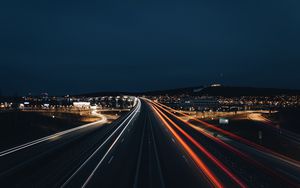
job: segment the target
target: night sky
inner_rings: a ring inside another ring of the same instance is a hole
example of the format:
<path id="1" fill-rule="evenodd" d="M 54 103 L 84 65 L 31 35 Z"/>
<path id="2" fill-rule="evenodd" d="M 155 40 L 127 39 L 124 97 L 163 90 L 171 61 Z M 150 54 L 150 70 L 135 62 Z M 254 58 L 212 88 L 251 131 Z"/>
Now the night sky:
<path id="1" fill-rule="evenodd" d="M 70 1 L 60 0 L 25 0 L 19 1 L 9 0 L 0 4 L 0 90 L 6 95 L 47 92 L 51 94 L 85 93 L 99 91 L 140 91 L 204 85 L 219 82 L 227 85 L 287 88 L 300 88 L 300 0 L 292 0 L 172 0 L 168 1 L 156 0 L 141 1 L 135 0 L 103 1 L 74 0 Z"/>

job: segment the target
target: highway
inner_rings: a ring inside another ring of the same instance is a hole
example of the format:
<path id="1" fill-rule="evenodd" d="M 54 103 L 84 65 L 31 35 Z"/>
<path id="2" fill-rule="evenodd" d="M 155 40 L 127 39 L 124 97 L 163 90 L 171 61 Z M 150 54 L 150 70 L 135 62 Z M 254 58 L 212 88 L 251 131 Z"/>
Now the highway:
<path id="1" fill-rule="evenodd" d="M 259 124 L 265 128 L 266 128 L 270 131 L 271 131 L 280 136 L 283 137 L 291 142 L 293 142 L 297 145 L 300 145 L 300 135 L 296 133 L 290 131 L 282 128 L 280 128 L 280 126 L 275 124 L 270 120 L 263 116 L 262 114 L 258 113 L 248 114 L 248 119 L 249 119 L 253 121 L 261 122 L 261 124 Z"/>
<path id="2" fill-rule="evenodd" d="M 157 103 L 153 103 L 156 109 L 167 122 L 165 122 L 182 134 L 181 135 L 186 138 L 186 142 L 196 147 L 200 152 L 196 154 L 203 159 L 207 158 L 209 160 L 205 163 L 209 165 L 209 161 L 214 161 L 215 156 L 223 164 L 218 168 L 222 169 L 222 165 L 226 167 L 231 172 L 226 174 L 229 178 L 231 173 L 233 175 L 239 180 L 234 183 L 241 186 L 245 185 L 251 187 L 299 187 L 300 183 L 300 166 L 298 161 L 293 160 L 262 147 L 256 145 L 247 140 L 240 138 L 235 135 L 218 130 L 217 128 L 213 131 L 209 131 L 190 122 L 187 122 L 179 116 L 174 114 L 173 110 L 163 105 Z M 214 166 L 218 166 L 218 161 L 215 161 L 209 169 L 215 169 Z M 220 176 L 219 179 L 224 177 L 217 171 L 214 176 Z M 213 126 L 203 122 L 201 122 L 207 126 Z M 232 176 L 231 180 L 235 180 Z M 229 179 L 225 177 L 225 181 Z M 239 184 L 238 181 L 243 183 Z"/>
<path id="3" fill-rule="evenodd" d="M 216 136 L 212 133 L 183 121 L 167 108 L 160 104 L 142 98 L 130 112 L 113 123 L 99 126 L 102 122 L 97 122 L 53 135 L 0 152 L 0 187 L 114 187 L 131 188 L 200 187 L 299 187 L 300 169 L 297 162 L 281 157 L 231 138 L 225 135 Z"/>

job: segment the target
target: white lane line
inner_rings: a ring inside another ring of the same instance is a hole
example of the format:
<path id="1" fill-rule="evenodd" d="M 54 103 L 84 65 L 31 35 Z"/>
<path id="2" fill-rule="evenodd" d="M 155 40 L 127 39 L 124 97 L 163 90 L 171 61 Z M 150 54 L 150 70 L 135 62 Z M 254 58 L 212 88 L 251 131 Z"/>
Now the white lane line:
<path id="1" fill-rule="evenodd" d="M 114 157 L 113 155 L 108 162 L 109 165 L 112 161 Z"/>
<path id="2" fill-rule="evenodd" d="M 130 124 L 136 115 L 139 111 L 136 111 L 136 112 L 128 122 L 122 131 L 112 144 L 105 154 L 97 165 L 92 172 L 83 185 L 82 188 L 85 188 L 88 184 L 94 175 L 95 173 L 98 169 L 107 156 L 114 147 L 120 138 L 126 130 L 127 128 Z M 140 106 L 139 107 L 140 109 Z"/>
<path id="3" fill-rule="evenodd" d="M 140 105 L 133 111 L 132 112 L 120 125 L 104 142 L 97 148 L 83 164 L 69 177 L 61 187 L 62 188 L 66 186 L 67 186 L 67 185 L 81 169 L 90 161 L 92 157 L 96 155 L 96 154 L 110 139 L 120 128 L 121 130 L 121 128 L 126 121 L 131 117 L 130 122 L 136 114 L 137 114 L 138 110 L 140 107 Z M 124 128 L 123 132 L 125 130 Z"/>
<path id="4" fill-rule="evenodd" d="M 145 117 L 145 121 L 142 133 L 141 141 L 140 142 L 139 151 L 137 164 L 135 176 L 133 188 L 137 188 L 138 187 L 137 183 L 138 185 L 138 179 L 140 168 L 142 156 L 142 152 L 144 140 L 145 131 L 146 123 L 146 119 Z"/>
<path id="5" fill-rule="evenodd" d="M 151 120 L 150 115 L 148 115 L 150 126 L 149 124 L 150 128 L 150 131 L 152 136 L 153 144 L 154 151 L 157 164 L 157 165 L 159 172 L 158 172 L 159 174 L 161 185 L 162 188 L 165 188 L 165 184 L 163 175 L 160 162 L 159 158 L 158 151 L 155 138 L 153 129 L 152 125 L 153 127 L 153 124 Z"/>
<path id="6" fill-rule="evenodd" d="M 175 143 L 176 143 L 174 138 L 172 138 L 172 142 Z"/>
<path id="7" fill-rule="evenodd" d="M 32 146 L 33 146 L 42 142 L 48 141 L 55 138 L 69 133 L 72 132 L 88 127 L 98 124 L 101 124 L 107 122 L 107 121 L 106 117 L 101 120 L 96 122 L 83 125 L 79 127 L 74 128 L 50 135 L 33 141 L 23 144 L 19 146 L 14 147 L 10 149 L 8 149 L 4 151 L 0 152 L 0 157 L 6 156 L 7 155 L 18 151 L 29 147 Z"/>

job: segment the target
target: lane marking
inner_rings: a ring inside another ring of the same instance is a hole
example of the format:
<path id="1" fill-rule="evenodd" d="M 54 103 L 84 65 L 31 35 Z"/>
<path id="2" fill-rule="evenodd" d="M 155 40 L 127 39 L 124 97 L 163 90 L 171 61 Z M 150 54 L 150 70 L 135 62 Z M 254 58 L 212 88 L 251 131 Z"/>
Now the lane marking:
<path id="1" fill-rule="evenodd" d="M 134 117 L 137 113 L 137 112 L 140 107 L 138 105 L 137 108 L 131 112 L 131 113 L 120 125 L 104 142 L 90 155 L 88 159 L 86 159 L 84 163 L 67 179 L 61 187 L 62 188 L 66 186 L 74 177 L 91 159 L 94 155 L 95 156 L 98 151 L 105 145 L 118 130 L 121 129 L 121 128 L 130 117 L 132 121 L 132 117 Z"/>
<path id="2" fill-rule="evenodd" d="M 161 185 L 162 188 L 165 188 L 165 184 L 164 179 L 162 172 L 161 166 L 159 158 L 158 153 L 156 142 L 153 131 L 153 127 L 152 127 L 153 125 L 149 114 L 148 119 L 149 117 L 150 127 L 150 131 L 152 136 L 154 151 L 157 164 L 159 170 L 159 174 Z"/>
<path id="3" fill-rule="evenodd" d="M 215 187 L 222 188 L 224 187 L 222 183 L 220 181 L 215 175 L 208 167 L 204 162 L 192 149 L 183 139 L 171 126 L 167 121 L 167 117 L 162 117 L 166 115 L 162 113 L 156 106 L 152 105 L 153 109 L 161 120 L 165 126 L 166 126 L 181 145 L 190 156 L 193 160 L 201 172 L 203 172 L 209 181 L 207 182 L 211 183 L 211 185 Z M 168 120 L 171 122 L 169 119 Z"/>
<path id="4" fill-rule="evenodd" d="M 135 113 L 128 122 L 122 131 L 118 136 L 110 147 L 100 161 L 94 169 L 83 185 L 82 188 L 85 188 L 88 184 L 96 172 L 107 156 L 114 147 L 120 138 L 127 129 L 130 124 L 138 112 L 137 110 Z M 141 106 L 140 104 L 138 108 L 142 107 Z"/>
<path id="5" fill-rule="evenodd" d="M 113 155 L 108 162 L 109 165 L 112 161 L 114 157 Z"/>
<path id="6" fill-rule="evenodd" d="M 300 168 L 300 161 L 296 160 L 282 154 L 276 152 L 270 149 L 263 146 L 259 145 L 254 142 L 248 140 L 238 135 L 232 133 L 228 131 L 222 129 L 212 124 L 210 124 L 204 121 L 202 121 L 194 117 L 178 111 L 175 111 L 182 115 L 186 117 L 188 117 L 206 126 L 224 134 L 234 140 L 240 141 L 246 145 L 250 146 L 257 149 L 258 150 L 262 150 L 260 151 L 266 153 L 270 153 L 274 156 L 277 156 L 278 158 L 279 159 L 297 167 Z M 169 111 L 174 111 L 174 109 L 160 103 L 154 102 L 151 101 L 151 100 L 144 98 L 142 98 L 152 103 L 161 107 L 162 108 L 167 108 L 163 110 L 169 109 Z M 184 121 L 182 118 L 178 117 L 177 118 L 182 120 L 180 121 Z M 187 122 L 186 122 L 186 123 L 190 124 Z M 172 115 L 175 116 L 177 115 Z"/>
<path id="7" fill-rule="evenodd" d="M 176 143 L 174 138 L 171 138 L 173 143 Z"/>
<path id="8" fill-rule="evenodd" d="M 146 128 L 145 129 L 146 125 L 146 119 L 145 117 L 145 122 L 144 124 L 143 131 L 140 144 L 139 149 L 138 159 L 137 164 L 135 176 L 134 183 L 133 187 L 136 188 L 138 188 L 138 178 L 140 169 L 142 154 L 143 145 L 144 141 L 145 130 Z"/>

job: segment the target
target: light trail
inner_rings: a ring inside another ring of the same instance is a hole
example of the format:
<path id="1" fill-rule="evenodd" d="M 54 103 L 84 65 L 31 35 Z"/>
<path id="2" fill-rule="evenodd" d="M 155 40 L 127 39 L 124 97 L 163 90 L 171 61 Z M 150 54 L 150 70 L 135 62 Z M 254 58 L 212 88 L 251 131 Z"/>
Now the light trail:
<path id="1" fill-rule="evenodd" d="M 209 128 L 210 128 L 234 139 L 240 141 L 245 144 L 264 152 L 267 153 L 271 154 L 278 159 L 286 162 L 290 164 L 299 168 L 300 168 L 300 161 L 295 160 L 288 157 L 284 155 L 278 153 L 267 148 L 259 145 L 244 138 L 230 132 L 222 129 L 213 125 L 203 121 L 196 118 L 180 112 L 173 109 L 165 105 L 155 102 L 152 101 L 148 99 L 145 99 L 155 104 L 168 109 L 189 118 L 194 120 Z"/>
<path id="2" fill-rule="evenodd" d="M 107 122 L 107 118 L 104 116 L 101 117 L 103 118 L 99 121 L 87 124 L 74 128 L 70 129 L 47 136 L 30 142 L 14 147 L 1 152 L 0 153 L 0 157 L 4 157 L 5 156 L 16 152 L 24 149 L 38 144 L 46 141 L 50 141 L 55 139 L 59 137 L 67 134 L 73 132 L 89 127 L 94 126 L 98 124 L 103 124 Z"/>
<path id="3" fill-rule="evenodd" d="M 265 117 L 260 113 L 252 113 L 247 116 L 248 118 L 249 119 L 253 121 L 257 121 L 261 123 L 269 128 L 271 128 L 273 131 L 280 132 L 280 134 L 286 137 L 293 142 L 297 143 L 295 144 L 300 144 L 300 135 L 285 129 L 279 127 L 279 125 L 273 123 L 272 121 Z"/>
<path id="4" fill-rule="evenodd" d="M 61 187 L 62 188 L 66 187 L 71 181 L 83 168 L 97 153 L 100 149 L 102 149 L 107 142 L 115 135 L 118 130 L 122 128 L 123 124 L 129 119 L 130 119 L 129 122 L 133 121 L 132 120 L 139 111 L 140 107 L 140 103 L 138 103 L 137 108 L 132 111 L 130 115 L 126 118 L 110 136 L 96 149 L 80 166 L 63 184 Z"/>
<path id="5" fill-rule="evenodd" d="M 139 111 L 141 107 L 141 103 L 139 99 L 138 107 L 137 110 L 125 126 L 121 132 L 111 145 L 99 162 L 93 170 L 92 172 L 86 180 L 82 186 L 82 188 L 88 187 L 86 186 L 88 185 L 90 181 L 93 177 L 98 169 L 99 169 L 100 165 L 101 165 L 108 155 L 116 145 L 121 137 L 124 133 L 130 124 L 133 120 L 136 115 Z"/>
<path id="6" fill-rule="evenodd" d="M 167 110 L 161 106 L 156 103 L 152 102 L 153 101 L 147 100 L 159 108 L 163 110 L 180 121 L 193 128 L 197 131 L 206 136 L 217 143 L 221 145 L 226 149 L 234 153 L 243 159 L 260 168 L 269 174 L 275 177 L 275 178 L 279 178 L 283 180 L 285 182 L 292 187 L 297 187 L 297 185 L 285 177 L 280 175 L 276 173 L 272 170 L 266 167 L 266 166 L 259 162 L 237 149 L 230 145 L 226 143 L 222 140 L 218 138 L 215 137 L 207 132 L 203 129 L 191 123 L 184 121 L 185 120 L 175 115 L 169 110 Z"/>
<path id="7" fill-rule="evenodd" d="M 153 109 L 156 113 L 163 123 L 173 135 L 183 147 L 186 151 L 189 154 L 196 164 L 206 176 L 213 185 L 218 188 L 222 188 L 224 187 L 220 181 L 218 179 L 212 172 L 197 155 L 188 145 L 176 132 L 170 125 L 161 115 L 154 107 Z"/>
<path id="8" fill-rule="evenodd" d="M 163 117 L 168 120 L 171 124 L 175 126 L 177 130 L 178 130 L 187 138 L 202 152 L 216 165 L 226 174 L 237 184 L 241 187 L 244 188 L 246 188 L 247 187 L 245 183 L 243 182 L 237 177 L 221 162 L 213 155 L 200 144 L 194 139 L 186 132 L 182 129 L 173 121 L 168 117 L 160 110 L 157 107 L 150 105 L 154 108 L 159 112 L 160 112 Z"/>
<path id="9" fill-rule="evenodd" d="M 274 128 L 278 129 L 275 124 L 272 124 L 274 123 L 270 120 L 264 117 L 262 114 L 258 113 L 251 113 L 253 114 L 249 114 L 248 117 L 250 120 L 257 121 L 261 122 L 272 127 L 273 128 Z"/>

